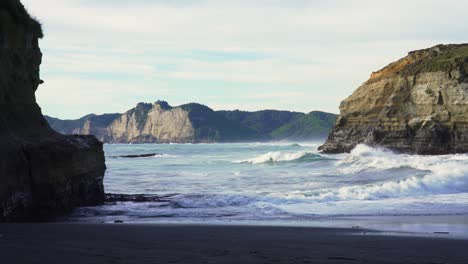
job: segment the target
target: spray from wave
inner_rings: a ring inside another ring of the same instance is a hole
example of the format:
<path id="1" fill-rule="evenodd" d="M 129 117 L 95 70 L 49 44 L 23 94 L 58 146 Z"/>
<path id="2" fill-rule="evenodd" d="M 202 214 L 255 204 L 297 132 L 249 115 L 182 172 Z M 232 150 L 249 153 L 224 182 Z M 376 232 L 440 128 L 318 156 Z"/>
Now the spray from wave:
<path id="1" fill-rule="evenodd" d="M 147 218 L 202 219 L 226 219 L 230 220 L 307 218 L 318 216 L 390 215 L 431 215 L 468 214 L 468 155 L 419 156 L 415 155 L 397 154 L 388 150 L 359 145 L 350 154 L 329 155 L 317 153 L 314 148 L 305 146 L 301 145 L 239 145 L 228 146 L 234 150 L 225 151 L 226 146 L 220 146 L 221 152 L 211 153 L 217 146 L 211 146 L 209 155 L 193 155 L 193 148 L 199 148 L 197 144 L 186 152 L 174 152 L 181 158 L 156 161 L 150 158 L 138 160 L 148 165 L 153 171 L 131 176 L 132 183 L 140 180 L 142 184 L 138 192 L 142 194 L 150 183 L 155 182 L 154 193 L 163 194 L 167 191 L 179 193 L 163 199 L 164 201 L 136 203 L 130 202 L 118 202 L 99 207 L 77 209 L 76 216 L 102 217 L 106 219 L 143 219 Z M 154 166 L 164 172 L 169 167 L 176 167 L 179 171 L 166 178 L 162 172 L 153 172 Z M 232 164 L 234 159 L 244 159 L 234 163 L 245 163 L 253 165 Z M 112 180 L 122 175 L 116 173 L 107 178 Z M 122 176 L 128 184 L 128 174 L 124 170 Z M 275 164 L 275 166 L 257 166 L 252 164 Z M 160 163 L 165 167 L 158 167 Z"/>
<path id="2" fill-rule="evenodd" d="M 456 155 L 428 156 L 397 154 L 384 149 L 377 149 L 362 145 L 358 145 L 348 157 L 336 163 L 338 169 L 344 176 L 364 172 L 371 172 L 376 174 L 385 171 L 396 171 L 400 168 L 411 168 L 420 171 L 426 171 L 425 175 L 414 175 L 398 181 L 389 181 L 378 184 L 348 186 L 309 194 L 310 198 L 315 200 L 326 201 L 367 200 L 372 200 L 403 197 L 431 195 L 432 194 L 450 194 L 468 192 L 468 155 Z"/>

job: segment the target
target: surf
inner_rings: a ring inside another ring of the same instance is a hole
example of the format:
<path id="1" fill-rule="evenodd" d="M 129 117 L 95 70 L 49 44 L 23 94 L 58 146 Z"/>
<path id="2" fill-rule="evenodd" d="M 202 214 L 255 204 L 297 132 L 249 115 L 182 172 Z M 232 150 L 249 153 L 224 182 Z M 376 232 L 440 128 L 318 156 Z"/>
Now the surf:
<path id="1" fill-rule="evenodd" d="M 238 160 L 234 163 L 240 163 L 261 164 L 270 163 L 270 164 L 274 163 L 289 162 L 308 162 L 321 160 L 325 160 L 326 158 L 318 154 L 311 152 L 304 151 L 296 152 L 291 152 L 276 151 L 272 152 L 268 152 L 255 157 L 243 160 Z"/>

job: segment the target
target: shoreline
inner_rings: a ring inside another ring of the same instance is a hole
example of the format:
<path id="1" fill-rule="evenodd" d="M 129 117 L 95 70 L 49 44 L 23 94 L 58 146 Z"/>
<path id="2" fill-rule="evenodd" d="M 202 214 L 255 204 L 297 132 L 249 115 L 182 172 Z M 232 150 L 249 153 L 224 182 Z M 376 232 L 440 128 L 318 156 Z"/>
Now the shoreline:
<path id="1" fill-rule="evenodd" d="M 25 223 L 23 224 L 0 224 L 0 259 L 6 263 L 131 263 L 410 263 L 468 263 L 468 255 L 466 251 L 468 240 L 453 239 L 389 236 L 376 231 L 360 230 L 357 235 L 356 229 L 332 228 L 294 227 L 196 225 L 117 224 L 49 223 Z"/>
<path id="2" fill-rule="evenodd" d="M 452 215 L 367 215 L 345 216 L 316 216 L 308 218 L 266 219 L 190 218 L 166 216 L 152 217 L 139 217 L 124 215 L 110 215 L 83 217 L 77 217 L 71 216 L 64 218 L 57 219 L 56 222 L 82 224 L 107 224 L 122 223 L 128 225 L 157 225 L 180 226 L 222 226 L 267 227 L 290 228 L 321 228 L 344 229 L 352 229 L 355 231 L 363 230 L 381 235 L 432 238 L 440 238 L 468 240 L 468 214 L 454 214 Z"/>

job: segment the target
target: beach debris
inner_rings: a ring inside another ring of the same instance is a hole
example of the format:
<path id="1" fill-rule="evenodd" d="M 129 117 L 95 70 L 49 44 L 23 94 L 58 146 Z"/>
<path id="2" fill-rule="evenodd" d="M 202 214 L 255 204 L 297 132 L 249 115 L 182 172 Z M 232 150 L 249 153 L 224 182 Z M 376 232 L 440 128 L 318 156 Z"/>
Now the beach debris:
<path id="1" fill-rule="evenodd" d="M 120 224 L 125 222 L 121 220 L 120 220 L 115 220 L 114 223 Z"/>
<path id="2" fill-rule="evenodd" d="M 432 233 L 436 234 L 450 234 L 450 232 L 442 231 L 437 231 Z"/>

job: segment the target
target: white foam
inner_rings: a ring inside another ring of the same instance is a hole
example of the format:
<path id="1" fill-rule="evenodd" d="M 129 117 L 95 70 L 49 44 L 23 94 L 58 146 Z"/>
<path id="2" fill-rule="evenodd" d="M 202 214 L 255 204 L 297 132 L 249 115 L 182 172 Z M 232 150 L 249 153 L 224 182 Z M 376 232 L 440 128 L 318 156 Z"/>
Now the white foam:
<path id="1" fill-rule="evenodd" d="M 175 158 L 180 157 L 176 155 L 166 154 L 157 154 L 152 157 L 157 158 Z"/>
<path id="2" fill-rule="evenodd" d="M 123 218 L 122 214 L 131 218 L 164 217 L 172 217 L 176 219 L 252 219 L 283 219 L 299 217 L 305 218 L 321 216 L 390 215 L 407 215 L 468 214 L 468 155 L 453 155 L 429 156 L 397 154 L 388 150 L 359 145 L 350 154 L 331 155 L 319 154 L 309 147 L 291 145 L 262 148 L 266 144 L 260 144 L 261 148 L 244 147 L 235 149 L 233 153 L 225 151 L 222 145 L 210 145 L 209 155 L 194 155 L 192 149 L 188 152 L 180 152 L 182 164 L 190 164 L 190 167 L 175 168 L 177 177 L 161 176 L 167 168 L 155 166 L 160 172 L 146 172 L 140 177 L 128 177 L 126 170 L 121 174 L 116 173 L 106 179 L 124 178 L 125 188 L 132 187 L 135 182 L 139 184 L 133 191 L 137 193 L 154 192 L 161 194 L 168 192 L 176 192 L 180 194 L 166 198 L 160 203 L 118 203 L 84 210 L 82 214 Z M 255 164 L 278 162 L 275 166 L 261 166 L 232 164 L 231 160 L 247 158 L 236 162 Z M 314 164 L 295 162 L 329 159 L 334 159 L 327 162 Z M 211 152 L 217 148 L 223 149 L 218 152 Z M 168 154 L 161 157 L 176 157 Z"/>
<path id="3" fill-rule="evenodd" d="M 303 151 L 297 152 L 286 152 L 277 151 L 273 152 L 269 152 L 253 158 L 244 160 L 236 161 L 234 162 L 239 163 L 247 163 L 258 164 L 272 162 L 290 161 L 297 160 L 311 153 Z"/>
<path id="4" fill-rule="evenodd" d="M 358 145 L 349 156 L 342 160 L 336 163 L 341 173 L 347 175 L 365 171 L 379 173 L 379 171 L 406 167 L 429 172 L 424 176 L 411 176 L 405 179 L 394 181 L 388 181 L 380 184 L 348 186 L 336 189 L 327 190 L 313 196 L 314 199 L 325 201 L 370 200 L 414 196 L 436 194 L 444 194 L 459 193 L 468 191 L 468 155 L 455 155 L 427 156 L 396 154 L 384 149 L 376 149 L 362 145 Z"/>

